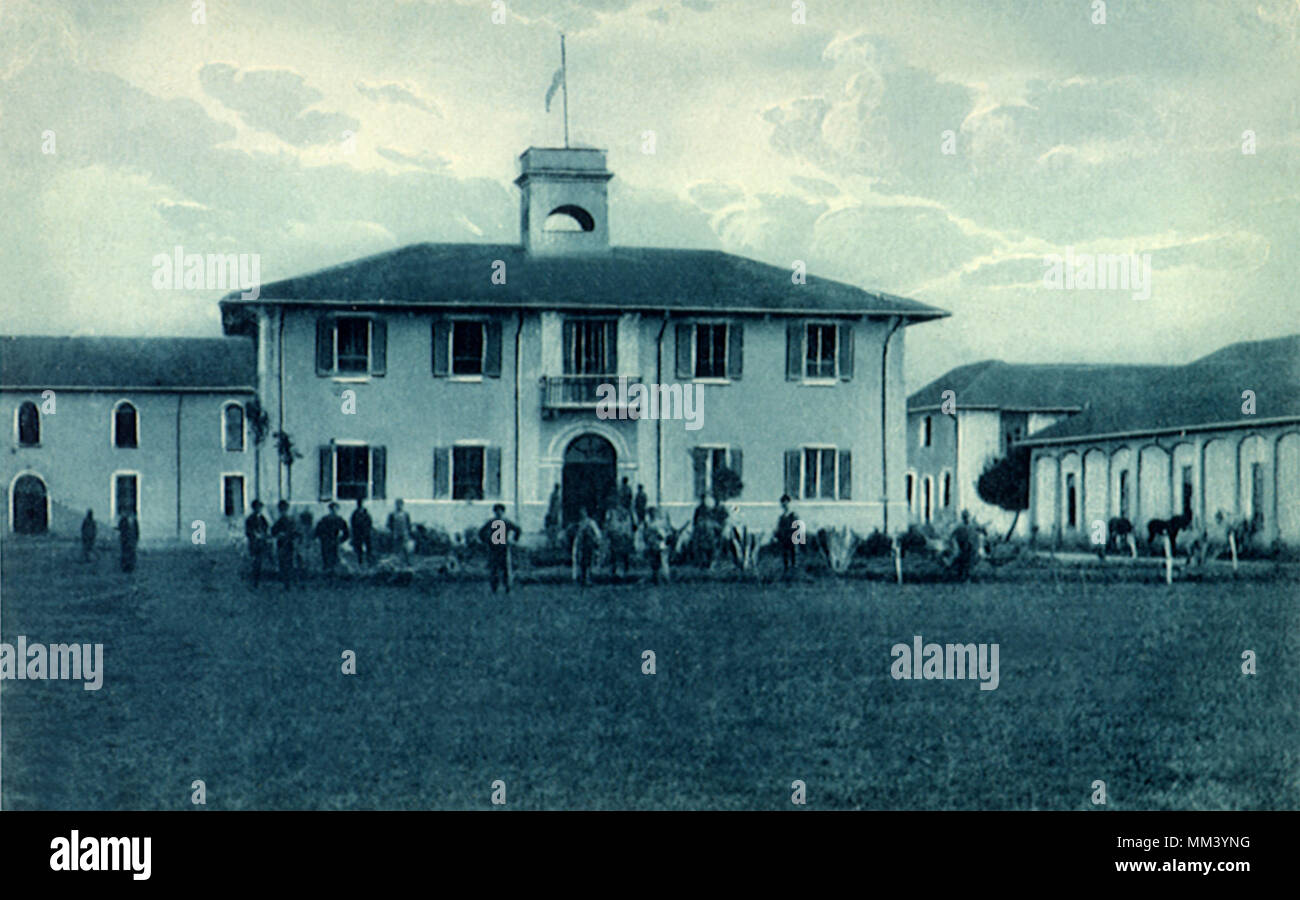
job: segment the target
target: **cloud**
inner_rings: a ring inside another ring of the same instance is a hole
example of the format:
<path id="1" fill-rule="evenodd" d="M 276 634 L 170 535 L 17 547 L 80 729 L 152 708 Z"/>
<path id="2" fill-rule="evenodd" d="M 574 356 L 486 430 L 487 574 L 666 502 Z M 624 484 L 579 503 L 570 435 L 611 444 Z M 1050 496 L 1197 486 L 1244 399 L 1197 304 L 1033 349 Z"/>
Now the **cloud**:
<path id="1" fill-rule="evenodd" d="M 439 155 L 427 152 L 410 153 L 386 147 L 382 147 L 375 150 L 379 155 L 395 163 L 412 166 L 433 172 L 441 172 L 448 168 L 449 162 L 446 158 Z"/>
<path id="2" fill-rule="evenodd" d="M 360 121 L 343 113 L 321 111 L 308 108 L 323 99 L 321 92 L 307 84 L 303 76 L 289 69 L 252 69 L 241 71 L 227 63 L 209 63 L 199 70 L 199 81 L 205 92 L 236 112 L 250 127 L 273 134 L 291 144 L 300 147 L 324 144 L 341 140 L 344 132 L 360 130 Z"/>
<path id="3" fill-rule="evenodd" d="M 404 104 L 442 118 L 441 109 L 431 100 L 423 97 L 411 88 L 394 82 L 382 83 L 369 83 L 359 80 L 356 84 L 357 91 L 372 101 L 389 103 Z"/>

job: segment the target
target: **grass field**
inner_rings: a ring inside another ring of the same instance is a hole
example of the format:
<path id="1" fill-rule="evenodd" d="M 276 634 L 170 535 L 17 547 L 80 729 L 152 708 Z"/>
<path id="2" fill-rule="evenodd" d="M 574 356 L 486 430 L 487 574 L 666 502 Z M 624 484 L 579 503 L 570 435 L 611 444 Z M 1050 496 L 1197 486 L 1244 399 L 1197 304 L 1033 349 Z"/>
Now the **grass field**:
<path id="1" fill-rule="evenodd" d="M 0 638 L 104 643 L 105 681 L 97 693 L 70 681 L 6 681 L 0 684 L 1 797 L 5 809 L 190 808 L 190 783 L 205 781 L 208 808 L 489 808 L 493 780 L 506 781 L 508 808 L 790 808 L 791 781 L 806 782 L 808 808 L 1091 808 L 1092 781 L 1105 780 L 1110 809 L 1300 808 L 1300 599 L 1295 582 L 1098 583 L 1078 575 L 1038 572 L 970 585 L 905 585 L 859 579 L 612 586 L 522 585 L 506 597 L 473 580 L 399 587 L 313 585 L 287 594 L 274 584 L 257 593 L 226 576 L 238 557 L 217 549 L 143 550 L 138 571 L 124 576 L 107 556 L 83 566 L 68 545 L 7 541 L 1 550 Z M 981 692 L 976 681 L 897 681 L 890 677 L 890 647 L 918 635 L 935 642 L 998 642 L 1001 686 Z M 342 651 L 356 651 L 358 675 L 341 674 Z M 1241 674 L 1241 653 L 1258 654 L 1258 675 Z M 642 675 L 642 651 L 657 655 L 657 674 Z"/>

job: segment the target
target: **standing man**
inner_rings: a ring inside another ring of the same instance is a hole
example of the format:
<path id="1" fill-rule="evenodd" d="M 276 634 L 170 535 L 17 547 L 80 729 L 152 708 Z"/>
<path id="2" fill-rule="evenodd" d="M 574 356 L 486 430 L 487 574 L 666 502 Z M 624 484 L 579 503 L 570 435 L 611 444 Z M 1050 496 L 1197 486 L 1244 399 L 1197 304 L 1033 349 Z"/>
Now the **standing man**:
<path id="1" fill-rule="evenodd" d="M 404 512 L 404 501 L 399 498 L 395 500 L 395 509 L 387 518 L 387 527 L 395 542 L 397 552 L 401 559 L 404 566 L 410 567 L 410 559 L 407 544 L 411 534 L 411 521 L 408 513 Z"/>
<path id="2" fill-rule="evenodd" d="M 647 516 L 644 523 L 643 537 L 645 545 L 645 552 L 651 568 L 651 579 L 653 584 L 660 584 L 667 576 L 667 537 L 664 527 L 658 519 L 657 508 L 650 507 L 647 511 Z"/>
<path id="3" fill-rule="evenodd" d="M 788 494 L 783 494 L 780 499 L 782 514 L 778 520 L 775 533 L 776 540 L 781 549 L 783 570 L 786 574 L 795 569 L 796 565 L 796 551 L 795 532 L 798 525 L 797 515 L 790 509 L 791 499 Z"/>
<path id="4" fill-rule="evenodd" d="M 960 523 L 952 533 L 951 539 L 956 551 L 956 555 L 952 564 L 953 575 L 959 580 L 968 582 L 971 578 L 978 550 L 978 533 L 972 525 L 969 510 L 962 510 Z"/>
<path id="5" fill-rule="evenodd" d="M 648 506 L 648 500 L 643 483 L 638 485 L 634 501 L 634 515 L 633 524 L 634 530 L 644 524 L 646 519 Z"/>
<path id="6" fill-rule="evenodd" d="M 282 500 L 277 505 L 278 517 L 271 529 L 271 534 L 276 542 L 278 563 L 281 580 L 286 591 L 290 588 L 293 579 L 295 546 L 297 528 L 294 520 L 289 511 L 289 502 Z"/>
<path id="7" fill-rule="evenodd" d="M 88 562 L 92 558 L 97 531 L 97 524 L 94 519 L 92 510 L 88 509 L 81 526 L 82 562 Z"/>
<path id="8" fill-rule="evenodd" d="M 338 513 L 339 507 L 338 502 L 329 502 L 328 513 L 315 526 L 314 535 L 319 542 L 323 569 L 326 575 L 331 577 L 335 574 L 339 560 L 339 546 L 349 538 L 349 527 Z"/>
<path id="9" fill-rule="evenodd" d="M 507 594 L 509 593 L 512 574 L 510 541 L 512 536 L 517 541 L 522 532 L 518 525 L 504 516 L 506 507 L 501 502 L 493 505 L 493 518 L 483 525 L 478 534 L 479 538 L 487 548 L 489 579 L 490 587 L 494 594 L 499 580 Z"/>
<path id="10" fill-rule="evenodd" d="M 619 487 L 617 501 L 618 506 L 628 511 L 629 515 L 633 512 L 633 494 L 628 477 L 624 477 Z"/>
<path id="11" fill-rule="evenodd" d="M 252 503 L 252 512 L 245 520 L 245 531 L 252 563 L 252 584 L 255 589 L 259 584 L 268 550 L 268 540 L 270 529 L 267 519 L 261 512 L 263 505 L 261 501 L 255 499 Z"/>
<path id="12" fill-rule="evenodd" d="M 371 516 L 364 507 L 363 499 L 358 497 L 356 501 L 356 507 L 351 516 L 351 541 L 358 558 L 358 565 L 363 568 L 373 563 L 372 537 L 373 527 Z"/>
<path id="13" fill-rule="evenodd" d="M 605 517 L 605 529 L 609 539 L 611 576 L 615 576 L 617 567 L 621 560 L 625 578 L 629 573 L 634 537 L 631 510 L 620 502 L 608 508 Z"/>
<path id="14" fill-rule="evenodd" d="M 580 510 L 580 516 L 574 538 L 573 553 L 577 579 L 581 588 L 589 583 L 589 573 L 601 541 L 601 535 L 599 527 L 589 514 L 584 505 Z"/>
<path id="15" fill-rule="evenodd" d="M 120 564 L 122 572 L 131 572 L 135 570 L 137 545 L 139 540 L 139 529 L 138 522 L 135 512 L 128 510 L 121 515 L 118 525 L 120 546 Z"/>

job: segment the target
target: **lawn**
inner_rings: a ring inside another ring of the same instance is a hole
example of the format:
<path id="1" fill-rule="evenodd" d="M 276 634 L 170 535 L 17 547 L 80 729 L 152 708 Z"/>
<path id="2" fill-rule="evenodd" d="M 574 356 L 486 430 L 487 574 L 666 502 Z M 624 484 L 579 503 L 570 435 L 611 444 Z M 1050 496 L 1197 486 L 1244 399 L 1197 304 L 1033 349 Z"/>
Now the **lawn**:
<path id="1" fill-rule="evenodd" d="M 275 584 L 255 593 L 229 575 L 241 563 L 227 548 L 145 549 L 134 575 L 120 574 L 109 557 L 81 565 L 68 544 L 8 540 L 1 549 L 0 639 L 104 643 L 104 686 L 95 693 L 72 681 L 5 681 L 0 686 L 3 808 L 189 809 L 191 782 L 205 781 L 208 809 L 489 808 L 493 781 L 506 782 L 508 809 L 790 809 L 791 781 L 806 782 L 808 808 L 1087 809 L 1094 779 L 1106 781 L 1109 809 L 1300 808 L 1300 599 L 1295 581 L 1250 579 L 1174 584 L 1098 580 L 1068 571 L 1000 572 L 975 585 L 911 584 L 829 577 L 762 584 L 733 580 L 668 586 L 527 584 L 495 597 L 478 581 L 419 582 L 410 587 L 317 584 L 286 594 Z M 890 649 L 918 634 L 927 641 L 1000 644 L 1000 686 L 983 692 L 976 681 L 893 680 Z M 1250 648 L 1258 655 L 1258 675 L 1241 674 L 1241 653 Z M 356 651 L 357 675 L 341 674 L 342 651 Z M 641 674 L 644 650 L 656 653 L 657 673 Z"/>

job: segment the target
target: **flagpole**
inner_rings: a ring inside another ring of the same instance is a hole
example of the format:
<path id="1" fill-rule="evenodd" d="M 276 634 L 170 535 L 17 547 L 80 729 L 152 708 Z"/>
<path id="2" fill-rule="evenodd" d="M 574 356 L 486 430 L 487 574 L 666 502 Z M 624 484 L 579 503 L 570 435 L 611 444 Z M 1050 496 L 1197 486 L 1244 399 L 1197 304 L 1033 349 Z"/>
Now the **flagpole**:
<path id="1" fill-rule="evenodd" d="M 569 149 L 568 106 L 567 83 L 567 67 L 565 53 L 565 36 L 561 33 L 561 52 L 562 64 L 561 68 L 562 76 L 563 105 L 565 148 Z"/>

